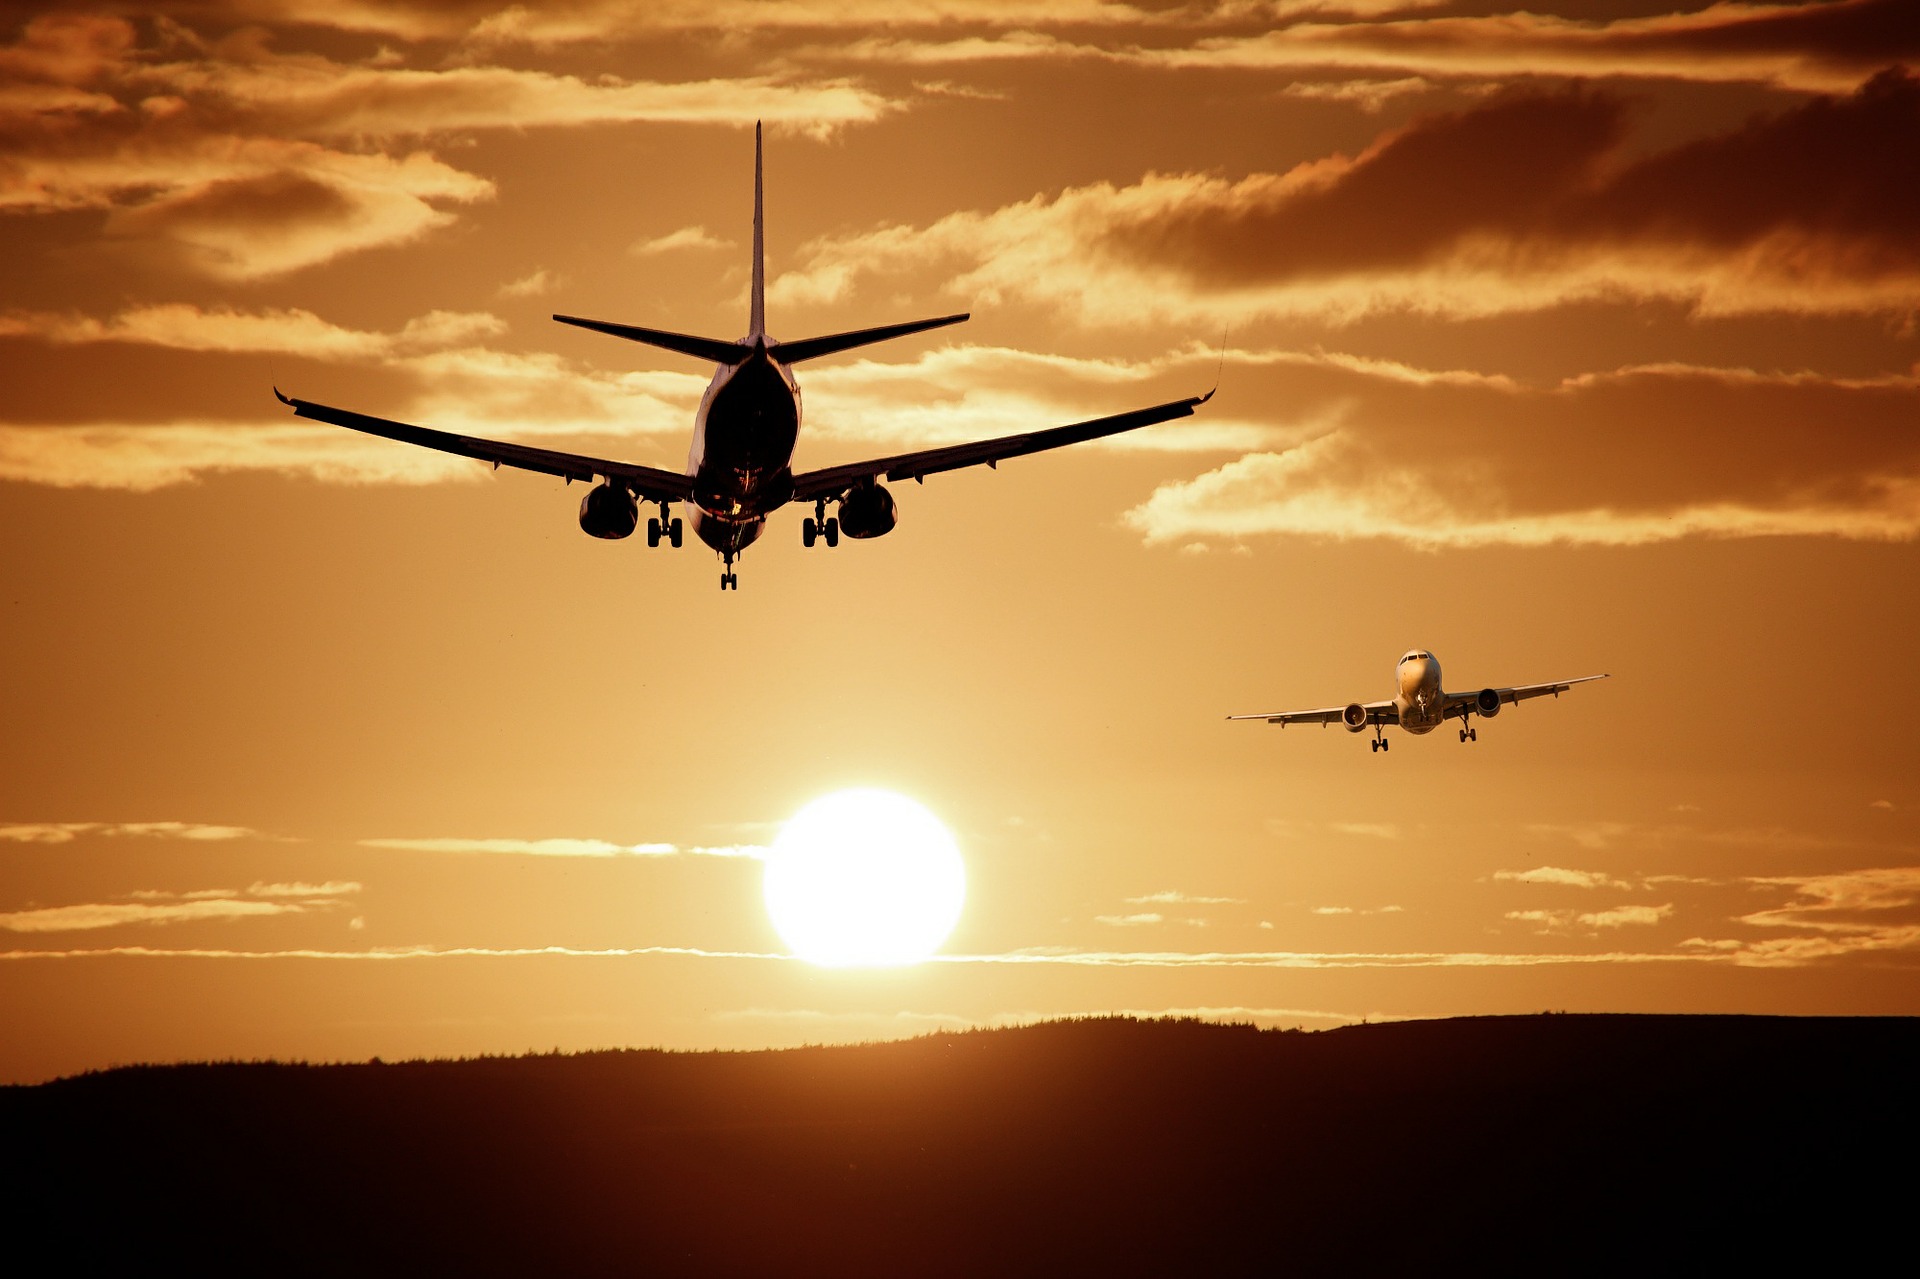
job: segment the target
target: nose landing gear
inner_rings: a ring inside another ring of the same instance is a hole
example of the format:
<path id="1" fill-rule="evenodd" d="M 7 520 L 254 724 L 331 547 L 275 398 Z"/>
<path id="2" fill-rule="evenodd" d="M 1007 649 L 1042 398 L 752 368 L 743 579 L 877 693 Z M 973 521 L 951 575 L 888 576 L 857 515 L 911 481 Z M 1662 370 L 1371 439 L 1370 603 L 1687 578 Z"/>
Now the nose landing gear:
<path id="1" fill-rule="evenodd" d="M 724 590 L 738 590 L 738 577 L 732 570 L 734 558 L 734 552 L 728 550 L 724 555 L 722 576 L 720 582 L 720 588 Z"/>

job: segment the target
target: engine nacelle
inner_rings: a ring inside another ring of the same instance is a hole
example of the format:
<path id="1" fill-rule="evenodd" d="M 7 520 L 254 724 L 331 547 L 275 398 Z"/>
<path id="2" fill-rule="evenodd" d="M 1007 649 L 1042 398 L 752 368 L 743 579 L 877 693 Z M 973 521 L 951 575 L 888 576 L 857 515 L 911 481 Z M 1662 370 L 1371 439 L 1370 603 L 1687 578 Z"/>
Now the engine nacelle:
<path id="1" fill-rule="evenodd" d="M 887 489 L 878 484 L 863 484 L 852 489 L 840 503 L 838 516 L 840 531 L 850 538 L 863 539 L 878 537 L 890 532 L 897 523 L 897 505 Z"/>
<path id="2" fill-rule="evenodd" d="M 1499 713 L 1502 703 L 1498 692 L 1491 688 L 1484 688 L 1475 696 L 1475 712 L 1483 717 L 1490 718 L 1495 716 Z"/>
<path id="3" fill-rule="evenodd" d="M 1342 722 L 1349 732 L 1357 733 L 1363 731 L 1368 725 L 1368 713 L 1366 707 L 1356 701 L 1345 707 L 1342 712 Z"/>
<path id="4" fill-rule="evenodd" d="M 633 534 L 638 524 L 638 504 L 635 496 L 623 486 L 603 484 L 591 489 L 582 500 L 579 512 L 579 523 L 582 530 L 591 536 L 612 540 L 623 539 Z"/>

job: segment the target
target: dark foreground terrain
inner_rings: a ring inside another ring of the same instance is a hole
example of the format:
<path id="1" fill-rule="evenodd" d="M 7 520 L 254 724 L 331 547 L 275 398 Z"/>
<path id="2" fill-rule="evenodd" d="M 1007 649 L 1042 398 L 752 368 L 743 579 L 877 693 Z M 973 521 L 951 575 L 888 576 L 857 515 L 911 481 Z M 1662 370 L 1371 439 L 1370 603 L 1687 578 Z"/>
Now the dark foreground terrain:
<path id="1" fill-rule="evenodd" d="M 0 1093 L 6 1266 L 15 1273 L 144 1272 L 164 1257 L 193 1274 L 815 1274 L 1598 1273 L 1858 1268 L 1881 1247 L 1912 1265 L 1920 1020 L 1555 1015 L 1373 1025 L 1309 1034 L 1181 1022 L 1081 1021 L 864 1046 L 737 1054 L 617 1053 L 379 1065 L 234 1064 L 121 1069 Z"/>

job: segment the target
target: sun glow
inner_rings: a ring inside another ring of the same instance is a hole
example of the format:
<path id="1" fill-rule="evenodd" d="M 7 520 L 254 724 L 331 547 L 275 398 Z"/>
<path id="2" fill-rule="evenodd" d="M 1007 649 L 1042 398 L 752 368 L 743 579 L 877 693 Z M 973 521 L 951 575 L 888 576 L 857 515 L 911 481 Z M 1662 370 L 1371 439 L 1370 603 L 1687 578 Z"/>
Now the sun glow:
<path id="1" fill-rule="evenodd" d="M 776 931 L 798 957 L 828 967 L 899 966 L 924 960 L 947 938 L 957 921 L 965 898 L 965 871 L 953 836 L 930 811 L 906 797 L 873 788 L 836 792 L 809 803 L 784 826 L 768 854 L 763 886 L 768 912 Z"/>

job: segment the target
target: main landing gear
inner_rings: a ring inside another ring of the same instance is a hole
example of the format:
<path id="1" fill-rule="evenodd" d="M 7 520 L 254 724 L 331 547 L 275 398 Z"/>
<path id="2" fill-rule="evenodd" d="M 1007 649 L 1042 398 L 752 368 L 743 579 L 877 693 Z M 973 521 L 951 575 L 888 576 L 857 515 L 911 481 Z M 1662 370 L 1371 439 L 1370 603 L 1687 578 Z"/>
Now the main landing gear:
<path id="1" fill-rule="evenodd" d="M 1390 749 L 1390 741 L 1385 739 L 1383 727 L 1379 724 L 1375 724 L 1376 737 L 1370 744 L 1373 751 L 1386 751 Z"/>
<path id="2" fill-rule="evenodd" d="M 1477 741 L 1477 730 L 1465 724 L 1463 716 L 1463 726 L 1459 732 L 1459 739 L 1463 744 L 1470 741 Z"/>
<path id="3" fill-rule="evenodd" d="M 660 501 L 660 516 L 649 518 L 647 525 L 647 542 L 649 547 L 657 547 L 664 536 L 675 549 L 681 547 L 683 540 L 683 524 L 682 519 L 671 517 L 669 504 L 665 501 Z"/>
<path id="4" fill-rule="evenodd" d="M 815 516 L 803 518 L 802 531 L 803 547 L 812 548 L 818 539 L 824 539 L 828 547 L 836 547 L 839 539 L 839 523 L 837 519 L 825 515 L 826 502 L 823 498 L 816 502 Z"/>

